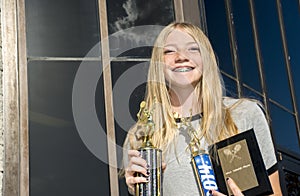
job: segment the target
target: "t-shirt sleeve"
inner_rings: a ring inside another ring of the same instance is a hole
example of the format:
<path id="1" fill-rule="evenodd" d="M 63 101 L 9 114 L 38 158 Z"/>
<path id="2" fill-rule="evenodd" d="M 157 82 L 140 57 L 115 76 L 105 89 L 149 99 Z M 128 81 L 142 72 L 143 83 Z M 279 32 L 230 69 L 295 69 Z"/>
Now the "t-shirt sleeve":
<path id="1" fill-rule="evenodd" d="M 276 153 L 273 142 L 269 126 L 264 113 L 262 109 L 257 103 L 253 102 L 250 104 L 252 105 L 250 111 L 251 111 L 250 116 L 249 116 L 252 123 L 261 153 L 267 170 L 268 170 L 269 175 L 277 170 L 277 162 Z"/>
<path id="2" fill-rule="evenodd" d="M 256 138 L 262 155 L 265 166 L 269 174 L 274 173 L 277 169 L 277 160 L 276 153 L 273 142 L 269 126 L 267 121 L 263 110 L 257 102 L 248 100 L 242 100 L 238 103 L 237 100 L 231 99 L 228 105 L 230 105 L 233 103 L 237 103 L 237 106 L 232 108 L 231 113 L 234 121 L 240 132 L 249 130 L 253 128 L 255 133 Z"/>

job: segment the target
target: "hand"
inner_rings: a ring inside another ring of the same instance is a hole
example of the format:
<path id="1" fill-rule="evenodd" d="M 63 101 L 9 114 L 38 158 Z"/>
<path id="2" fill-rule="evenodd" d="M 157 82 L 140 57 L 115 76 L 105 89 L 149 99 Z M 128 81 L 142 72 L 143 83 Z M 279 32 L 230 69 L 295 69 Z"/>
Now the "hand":
<path id="1" fill-rule="evenodd" d="M 234 196 L 244 196 L 240 189 L 239 188 L 236 184 L 231 178 L 227 178 L 226 180 L 228 185 L 232 192 Z M 225 195 L 217 191 L 213 190 L 212 191 L 211 195 L 216 196 L 225 196 Z"/>
<path id="2" fill-rule="evenodd" d="M 126 183 L 128 187 L 128 190 L 130 194 L 134 194 L 135 186 L 136 183 L 140 183 L 147 182 L 147 179 L 144 177 L 139 177 L 135 176 L 135 174 L 136 172 L 141 173 L 145 176 L 148 176 L 147 172 L 148 166 L 146 162 L 140 155 L 139 151 L 135 150 L 128 150 L 128 155 L 129 161 L 128 166 L 129 167 L 125 168 L 125 173 Z"/>
<path id="3" fill-rule="evenodd" d="M 126 184 L 127 184 L 129 193 L 133 195 L 135 190 L 135 185 L 136 183 L 140 183 L 147 182 L 147 179 L 144 177 L 139 177 L 135 176 L 136 171 L 137 172 L 142 173 L 145 177 L 149 176 L 149 174 L 147 172 L 148 166 L 146 162 L 140 155 L 139 151 L 135 150 L 128 150 L 128 153 L 129 163 L 127 168 L 125 168 L 125 172 Z M 164 171 L 166 168 L 166 163 L 163 162 L 162 165 L 162 170 Z"/>

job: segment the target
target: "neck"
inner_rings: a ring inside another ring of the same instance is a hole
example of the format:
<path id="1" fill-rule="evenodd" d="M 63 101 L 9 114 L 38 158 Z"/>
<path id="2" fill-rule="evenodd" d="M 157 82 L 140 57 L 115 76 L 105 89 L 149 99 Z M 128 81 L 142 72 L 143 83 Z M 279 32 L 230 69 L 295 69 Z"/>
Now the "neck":
<path id="1" fill-rule="evenodd" d="M 179 114 L 179 117 L 186 117 L 200 113 L 201 113 L 201 99 L 200 99 L 196 89 L 193 87 L 189 88 L 172 88 L 170 91 L 171 102 L 173 111 Z"/>

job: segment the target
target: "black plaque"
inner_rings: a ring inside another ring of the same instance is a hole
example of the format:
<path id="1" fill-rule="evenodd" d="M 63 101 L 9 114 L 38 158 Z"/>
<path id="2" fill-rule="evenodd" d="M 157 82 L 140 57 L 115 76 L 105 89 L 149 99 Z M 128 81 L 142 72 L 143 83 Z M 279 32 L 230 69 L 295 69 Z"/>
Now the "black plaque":
<path id="1" fill-rule="evenodd" d="M 259 195 L 268 195 L 273 193 L 272 189 L 265 166 L 262 157 L 255 135 L 253 129 L 249 130 L 241 133 L 221 141 L 211 146 L 209 151 L 212 160 L 217 182 L 220 192 L 224 193 L 228 195 L 232 195 L 232 193 L 227 186 L 226 182 L 226 178 L 229 177 L 233 179 L 242 191 L 244 195 L 248 196 Z"/>

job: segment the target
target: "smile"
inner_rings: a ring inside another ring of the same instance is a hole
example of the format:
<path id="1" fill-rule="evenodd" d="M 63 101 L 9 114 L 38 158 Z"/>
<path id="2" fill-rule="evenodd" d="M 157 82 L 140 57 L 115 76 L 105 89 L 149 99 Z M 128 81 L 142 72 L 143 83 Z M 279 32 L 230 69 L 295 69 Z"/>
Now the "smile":
<path id="1" fill-rule="evenodd" d="M 175 72 L 188 72 L 194 69 L 195 68 L 189 67 L 179 67 L 172 70 Z"/>

